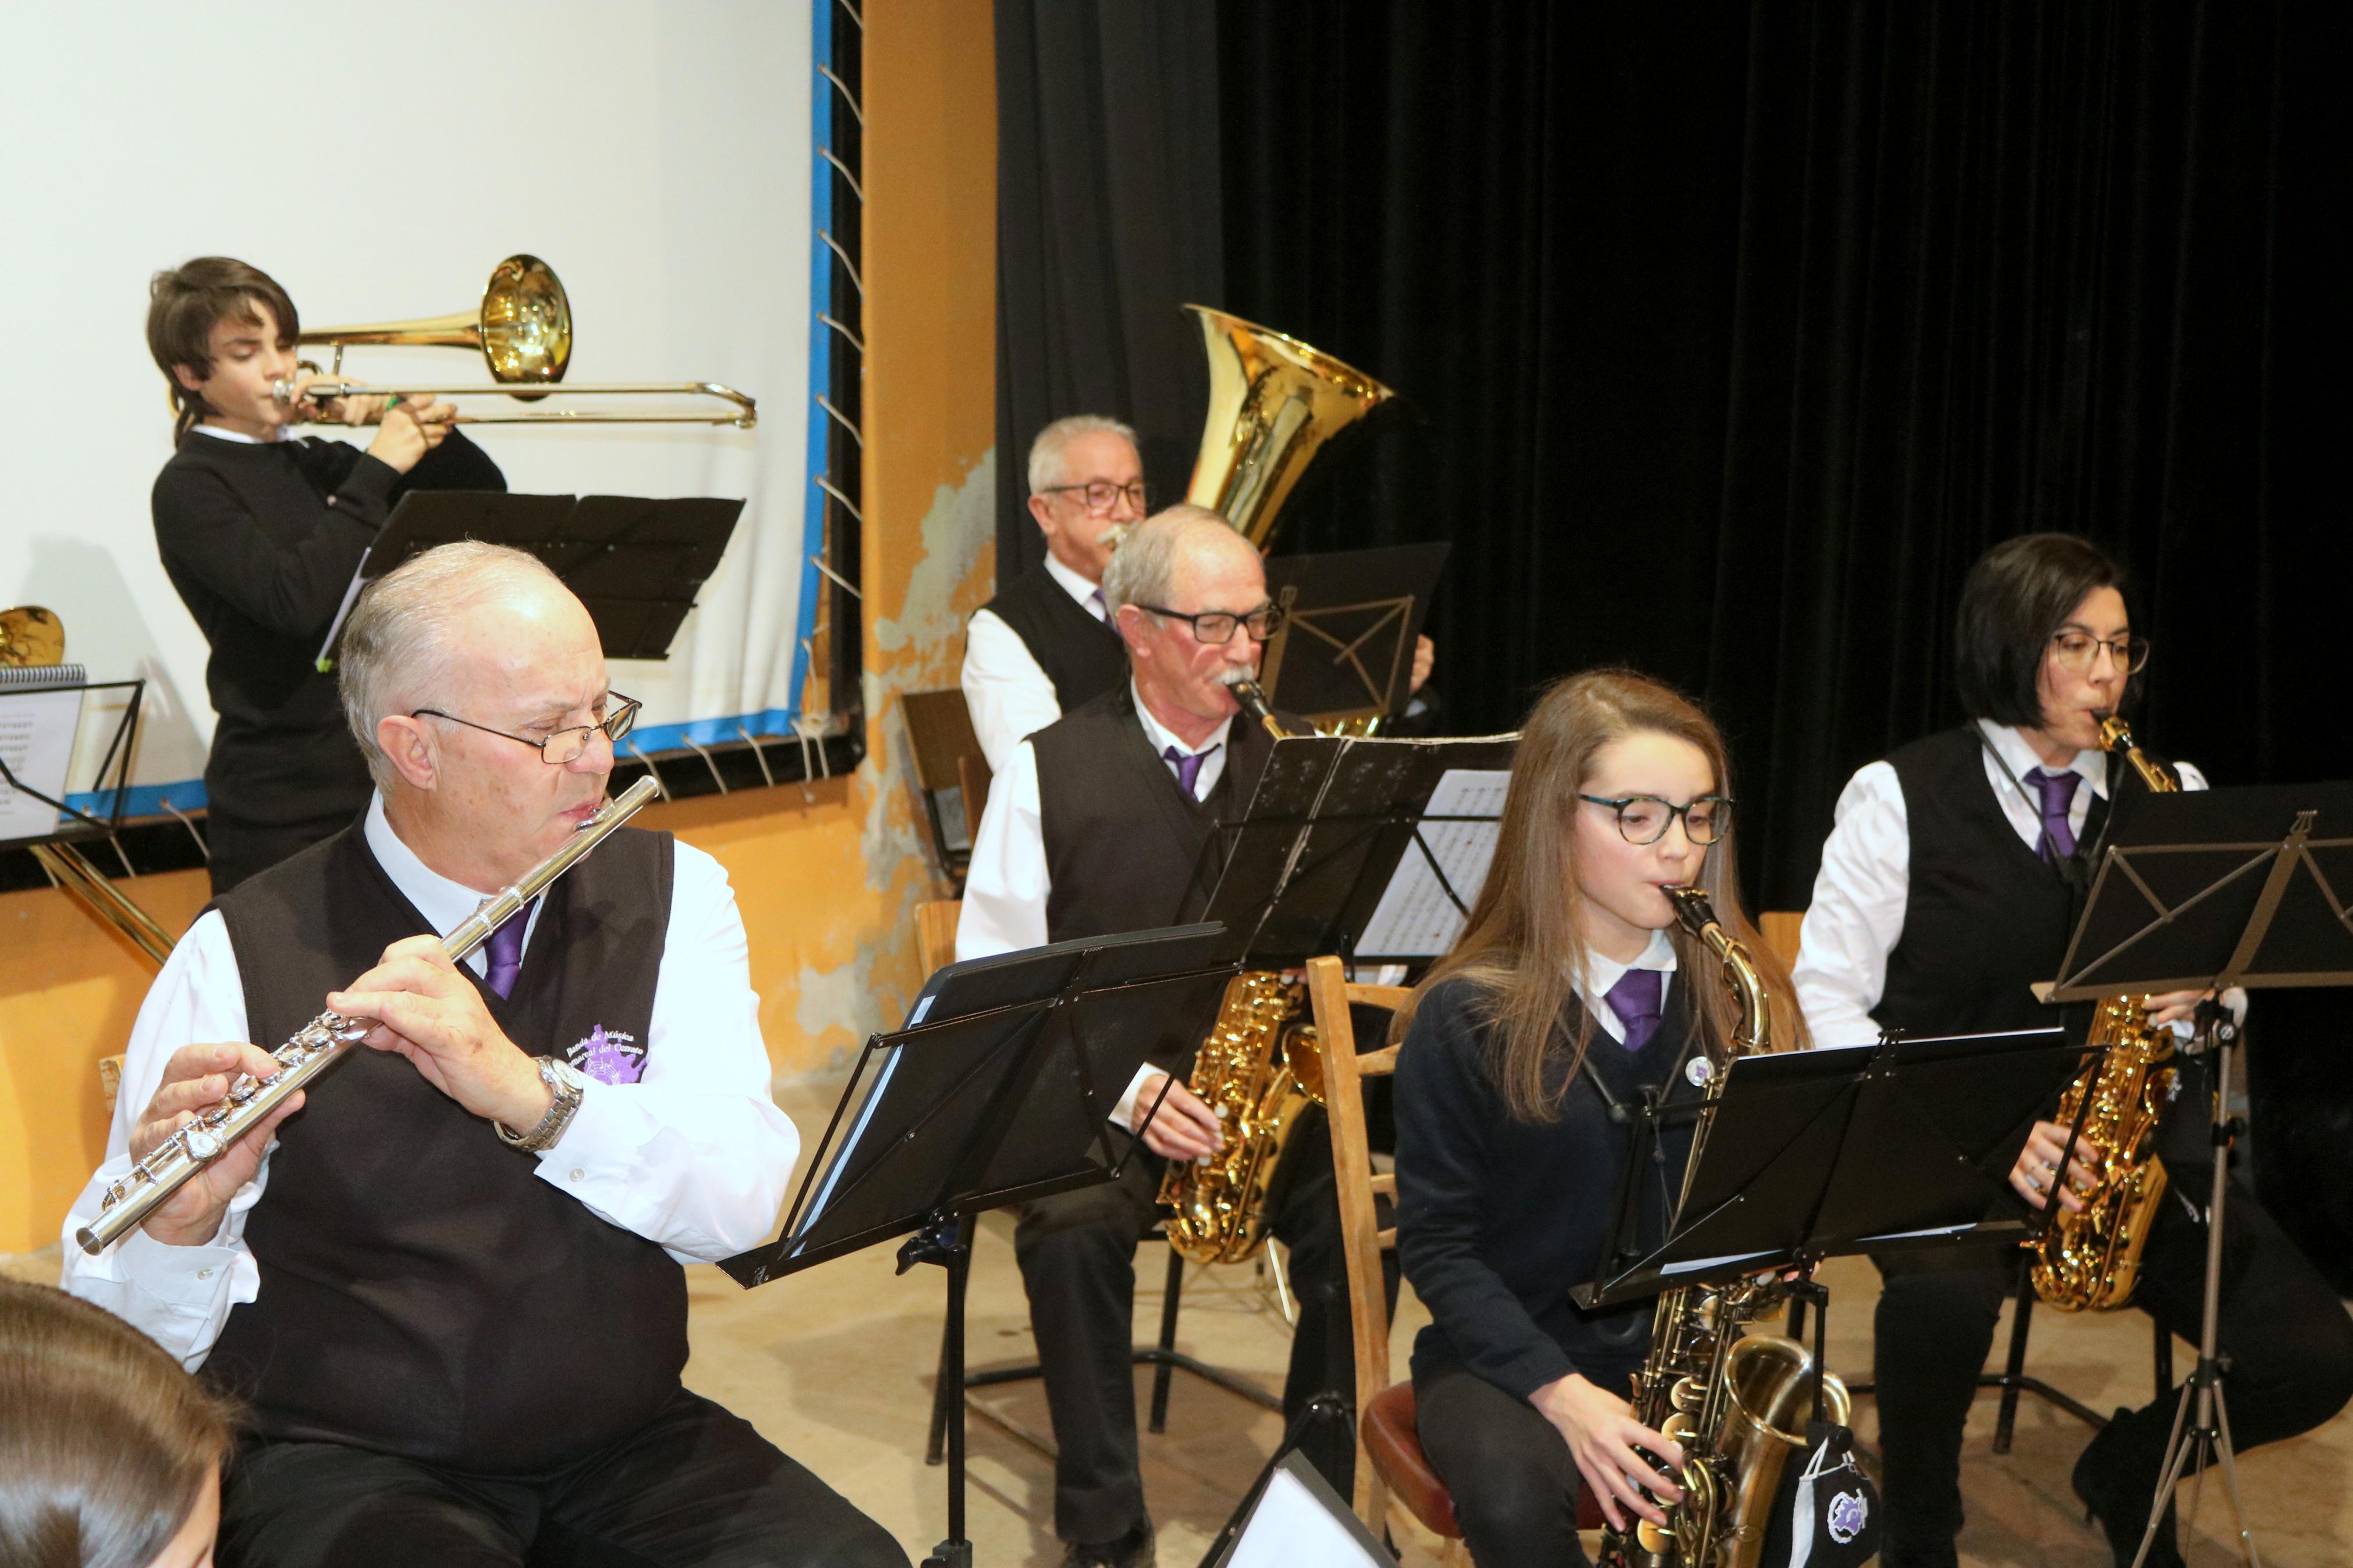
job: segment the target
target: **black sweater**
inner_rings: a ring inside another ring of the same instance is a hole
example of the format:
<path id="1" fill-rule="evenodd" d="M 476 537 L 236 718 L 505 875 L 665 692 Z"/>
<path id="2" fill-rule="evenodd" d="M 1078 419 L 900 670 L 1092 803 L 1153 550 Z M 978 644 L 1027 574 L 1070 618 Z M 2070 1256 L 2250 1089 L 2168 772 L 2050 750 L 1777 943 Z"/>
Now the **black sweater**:
<path id="1" fill-rule="evenodd" d="M 322 642 L 351 579 L 393 503 L 409 488 L 504 489 L 503 477 L 485 453 L 456 433 L 404 477 L 353 445 L 307 437 L 256 445 L 191 431 L 156 479 L 152 498 L 154 528 L 164 569 L 211 647 L 206 683 L 217 722 L 205 778 L 214 819 L 273 826 L 350 818 L 366 804 L 370 786 L 359 752 L 344 726 L 332 678 L 314 668 Z"/>
<path id="2" fill-rule="evenodd" d="M 1442 1365 L 1461 1365 L 1519 1398 L 1575 1371 L 1620 1394 L 1646 1351 L 1653 1303 L 1645 1300 L 1593 1314 L 1578 1310 L 1567 1294 L 1599 1271 L 1631 1143 L 1631 1128 L 1615 1124 L 1591 1077 L 1580 1071 L 1560 1100 L 1556 1121 L 1514 1121 L 1486 1067 L 1487 1033 L 1468 981 L 1442 982 L 1421 1001 L 1400 1053 L 1396 1076 L 1398 1253 L 1404 1272 L 1434 1320 L 1417 1338 L 1412 1363 L 1418 1378 Z M 1674 1071 L 1692 1027 L 1683 975 L 1675 976 L 1659 1029 L 1641 1051 L 1630 1054 L 1597 1026 L 1587 1058 L 1610 1095 L 1629 1107 L 1640 1105 L 1645 1086 L 1674 1082 L 1677 1100 L 1695 1095 Z M 1672 1133 L 1645 1194 L 1646 1243 L 1659 1239 L 1688 1147 L 1688 1131 Z M 1554 1058 L 1554 1084 L 1567 1067 L 1564 1051 Z"/>

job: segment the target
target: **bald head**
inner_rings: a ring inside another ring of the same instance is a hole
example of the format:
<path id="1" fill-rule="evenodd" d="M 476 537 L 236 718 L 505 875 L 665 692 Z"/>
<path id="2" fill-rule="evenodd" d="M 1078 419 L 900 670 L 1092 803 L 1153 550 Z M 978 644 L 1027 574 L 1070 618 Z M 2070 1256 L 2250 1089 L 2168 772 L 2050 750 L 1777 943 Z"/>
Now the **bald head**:
<path id="1" fill-rule="evenodd" d="M 1182 502 L 1166 509 L 1132 528 L 1123 540 L 1102 582 L 1107 607 L 1114 617 L 1122 605 L 1172 605 L 1179 593 L 1179 580 L 1224 564 L 1238 564 L 1246 557 L 1255 566 L 1259 552 L 1218 512 Z"/>
<path id="2" fill-rule="evenodd" d="M 377 741 L 380 720 L 427 707 L 448 708 L 458 700 L 451 689 L 503 668 L 530 664 L 552 647 L 596 647 L 594 625 L 581 603 L 544 563 L 526 552 L 470 540 L 421 552 L 364 591 L 344 628 L 339 653 L 339 691 L 347 720 L 379 788 L 390 788 L 395 773 Z"/>

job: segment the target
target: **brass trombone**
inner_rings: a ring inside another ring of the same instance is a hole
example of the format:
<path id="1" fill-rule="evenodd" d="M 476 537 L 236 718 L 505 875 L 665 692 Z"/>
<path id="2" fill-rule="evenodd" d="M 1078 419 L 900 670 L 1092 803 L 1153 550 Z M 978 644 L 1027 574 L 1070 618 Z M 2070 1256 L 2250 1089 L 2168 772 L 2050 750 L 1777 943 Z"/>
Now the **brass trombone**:
<path id="1" fill-rule="evenodd" d="M 553 407 L 491 415 L 458 415 L 457 423 L 594 424 L 609 423 L 691 423 L 752 428 L 756 425 L 756 404 L 753 396 L 712 382 L 559 386 L 570 361 L 573 330 L 568 300 L 560 280 L 545 262 L 524 253 L 504 258 L 492 271 L 478 310 L 436 317 L 308 330 L 298 334 L 299 343 L 332 345 L 335 350 L 329 374 L 340 378 L 343 350 L 355 343 L 470 348 L 481 352 L 495 385 L 362 385 L 334 378 L 311 383 L 302 396 L 311 405 L 350 395 L 425 399 L 501 394 L 533 404 L 552 396 L 702 397 L 726 403 L 725 410 L 699 412 L 661 408 L 609 412 Z M 281 380 L 272 389 L 281 403 L 295 399 L 293 382 Z"/>

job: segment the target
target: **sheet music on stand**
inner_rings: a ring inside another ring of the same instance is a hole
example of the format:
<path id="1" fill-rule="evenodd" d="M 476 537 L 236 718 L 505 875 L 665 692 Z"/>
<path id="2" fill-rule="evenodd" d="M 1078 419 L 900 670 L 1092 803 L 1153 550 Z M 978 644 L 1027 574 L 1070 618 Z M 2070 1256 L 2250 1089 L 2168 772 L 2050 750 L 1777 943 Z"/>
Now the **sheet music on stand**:
<path id="1" fill-rule="evenodd" d="M 1241 822 L 1222 824 L 1203 853 L 1226 856 L 1204 919 L 1224 923 L 1253 967 L 1283 966 L 1331 952 L 1362 962 L 1429 959 L 1448 950 L 1484 882 L 1517 735 L 1433 740 L 1313 736 L 1278 740 Z M 1383 900 L 1391 900 L 1390 917 L 1375 942 L 1372 928 Z M 1445 803 L 1464 810 L 1439 811 L 1440 786 Z"/>
<path id="2" fill-rule="evenodd" d="M 1409 851 L 1400 858 L 1358 942 L 1361 952 L 1396 957 L 1437 957 L 1450 950 L 1462 931 L 1467 917 L 1456 900 L 1469 906 L 1483 885 L 1499 840 L 1500 819 L 1510 779 L 1509 770 L 1451 769 L 1442 774 L 1428 803 L 1427 815 Z"/>
<path id="3" fill-rule="evenodd" d="M 0 668 L 0 847 L 101 837 L 120 827 L 143 688 L 144 679 L 92 682 L 79 664 Z M 73 803 L 81 793 L 105 797 L 88 812 Z"/>

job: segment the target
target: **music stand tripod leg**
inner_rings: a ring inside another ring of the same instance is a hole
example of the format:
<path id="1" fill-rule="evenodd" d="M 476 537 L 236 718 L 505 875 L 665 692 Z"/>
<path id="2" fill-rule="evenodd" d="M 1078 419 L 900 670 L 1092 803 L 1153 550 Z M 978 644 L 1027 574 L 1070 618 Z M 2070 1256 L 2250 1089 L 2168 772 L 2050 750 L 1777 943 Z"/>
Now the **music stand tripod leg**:
<path id="1" fill-rule="evenodd" d="M 2214 1163 L 2207 1218 L 2209 1231 L 2199 1352 L 2195 1371 L 2183 1387 L 2149 1520 L 2133 1568 L 2145 1563 L 2179 1479 L 2195 1457 L 2199 1461 L 2189 1516 L 2194 1521 L 2205 1460 L 2220 1465 L 2238 1531 L 2242 1554 L 2250 1568 L 2261 1568 L 2261 1560 L 2241 1500 L 2221 1378 L 2217 1337 L 2221 1271 L 2231 1152 L 2240 1124 L 2230 1110 L 2232 1060 L 2239 1036 L 2238 1026 L 2214 1000 L 2199 1005 L 2200 1028 L 2217 1064 L 2212 1134 Z M 2184 1422 L 2195 1400 L 2195 1422 Z"/>
<path id="2" fill-rule="evenodd" d="M 944 1353 L 941 1373 L 941 1387 L 952 1393 L 946 1422 L 948 1534 L 923 1561 L 923 1568 L 972 1568 L 973 1546 L 966 1535 L 965 1498 L 966 1424 L 961 1394 L 965 1375 L 965 1309 L 971 1251 L 968 1216 L 938 1213 L 902 1247 L 898 1258 L 900 1274 L 921 1262 L 943 1265 L 947 1276 Z"/>

